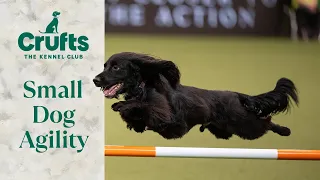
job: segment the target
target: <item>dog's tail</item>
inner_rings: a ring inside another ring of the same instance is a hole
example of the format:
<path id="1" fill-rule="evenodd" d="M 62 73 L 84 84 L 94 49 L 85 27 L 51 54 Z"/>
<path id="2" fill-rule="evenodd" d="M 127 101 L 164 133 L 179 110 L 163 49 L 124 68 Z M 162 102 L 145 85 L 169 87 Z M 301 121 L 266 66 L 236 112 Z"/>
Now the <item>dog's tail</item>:
<path id="1" fill-rule="evenodd" d="M 291 98 L 297 106 L 299 104 L 299 100 L 296 87 L 294 83 L 290 80 L 286 78 L 282 78 L 277 81 L 277 83 L 275 89 L 266 93 L 255 96 L 253 96 L 241 97 L 246 99 L 244 104 L 250 109 L 256 111 L 259 116 L 261 117 L 265 117 L 270 115 L 274 115 L 279 113 L 288 111 L 292 102 L 290 99 Z M 242 96 L 241 93 L 240 96 Z"/>

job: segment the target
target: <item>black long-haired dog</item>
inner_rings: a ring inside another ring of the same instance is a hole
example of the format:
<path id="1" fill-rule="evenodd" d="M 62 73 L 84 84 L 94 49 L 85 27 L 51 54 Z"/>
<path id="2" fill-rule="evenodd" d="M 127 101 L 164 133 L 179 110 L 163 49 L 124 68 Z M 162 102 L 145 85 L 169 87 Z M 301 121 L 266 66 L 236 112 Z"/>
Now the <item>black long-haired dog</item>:
<path id="1" fill-rule="evenodd" d="M 202 133 L 206 128 L 219 139 L 229 139 L 233 134 L 237 135 L 243 139 L 252 140 L 259 138 L 266 134 L 269 130 L 282 136 L 288 136 L 292 133 L 289 128 L 276 124 L 271 121 L 271 117 L 276 114 L 287 111 L 290 107 L 291 98 L 298 105 L 298 98 L 296 88 L 293 82 L 286 78 L 280 78 L 273 90 L 263 94 L 252 96 L 236 92 L 227 91 L 207 90 L 180 84 L 180 72 L 176 65 L 171 61 L 157 59 L 151 56 L 130 52 L 123 52 L 112 55 L 104 65 L 104 70 L 93 79 L 96 86 L 101 88 L 106 98 L 117 98 L 120 94 L 124 95 L 125 101 L 120 101 L 112 105 L 112 109 L 119 112 L 123 120 L 127 123 L 127 127 L 141 133 L 148 129 L 158 133 L 163 137 L 167 139 L 174 139 L 183 137 L 192 128 L 197 125 L 201 125 L 200 130 Z"/>

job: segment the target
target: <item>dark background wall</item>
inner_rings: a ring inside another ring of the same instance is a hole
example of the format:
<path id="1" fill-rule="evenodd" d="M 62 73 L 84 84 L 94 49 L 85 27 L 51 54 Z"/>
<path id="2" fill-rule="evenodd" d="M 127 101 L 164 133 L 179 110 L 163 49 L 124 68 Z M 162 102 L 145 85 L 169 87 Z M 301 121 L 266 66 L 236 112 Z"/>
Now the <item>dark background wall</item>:
<path id="1" fill-rule="evenodd" d="M 239 35 L 262 36 L 289 36 L 289 21 L 288 17 L 284 12 L 281 4 L 282 0 L 193 0 L 106 0 L 106 22 L 105 29 L 107 33 L 117 32 L 118 33 L 150 33 L 154 34 L 158 33 L 175 34 L 200 34 L 223 35 Z"/>

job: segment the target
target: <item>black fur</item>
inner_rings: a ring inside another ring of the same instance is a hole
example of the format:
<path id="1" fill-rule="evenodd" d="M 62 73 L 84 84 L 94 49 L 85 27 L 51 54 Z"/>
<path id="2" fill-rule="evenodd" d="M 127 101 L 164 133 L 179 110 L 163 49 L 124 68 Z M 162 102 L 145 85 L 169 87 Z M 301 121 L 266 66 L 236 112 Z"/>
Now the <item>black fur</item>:
<path id="1" fill-rule="evenodd" d="M 291 80 L 284 78 L 279 79 L 274 90 L 257 96 L 252 96 L 236 92 L 227 91 L 207 90 L 180 84 L 180 72 L 177 66 L 171 61 L 161 60 L 147 55 L 128 52 L 124 52 L 112 55 L 105 65 L 104 71 L 95 77 L 95 84 L 99 87 L 110 87 L 115 84 L 121 82 L 125 85 L 116 94 L 125 94 L 125 101 L 121 101 L 112 105 L 112 109 L 119 112 L 123 120 L 127 123 L 127 127 L 141 133 L 148 129 L 158 133 L 166 139 L 174 139 L 183 137 L 191 129 L 197 125 L 201 125 L 200 130 L 202 133 L 206 128 L 219 139 L 228 139 L 235 135 L 248 140 L 253 140 L 261 137 L 270 130 L 282 136 L 289 136 L 291 132 L 289 128 L 276 124 L 271 121 L 271 116 L 290 109 L 290 96 L 297 105 L 299 103 L 295 85 Z M 115 65 L 120 66 L 119 70 L 115 71 L 111 68 Z"/>
<path id="2" fill-rule="evenodd" d="M 287 105 L 290 103 L 290 97 L 295 101 L 293 102 L 299 103 L 299 99 L 298 99 L 296 87 L 292 81 L 286 78 L 282 78 L 280 79 L 279 79 L 276 85 L 275 89 L 269 92 L 255 96 L 241 95 L 240 97 L 247 106 L 253 111 L 254 111 L 262 117 L 265 116 L 270 115 L 274 115 L 282 112 L 286 112 L 291 107 Z M 259 112 L 255 110 L 257 110 L 257 109 L 262 110 Z"/>

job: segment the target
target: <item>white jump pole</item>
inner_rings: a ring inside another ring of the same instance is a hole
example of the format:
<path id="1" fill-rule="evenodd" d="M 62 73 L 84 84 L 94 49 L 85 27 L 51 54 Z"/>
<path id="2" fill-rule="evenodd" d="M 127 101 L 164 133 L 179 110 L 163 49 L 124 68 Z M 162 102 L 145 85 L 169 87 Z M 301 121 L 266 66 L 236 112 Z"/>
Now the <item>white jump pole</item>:
<path id="1" fill-rule="evenodd" d="M 262 159 L 285 160 L 320 160 L 320 150 L 308 150 L 286 149 L 257 149 L 235 148 L 208 148 L 186 147 L 166 147 L 144 146 L 125 146 L 109 145 L 105 145 L 105 156 L 116 156 L 139 157 L 161 157 L 184 158 L 213 158 L 236 159 Z"/>

